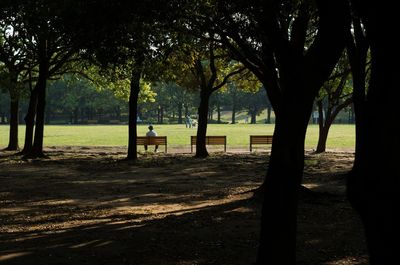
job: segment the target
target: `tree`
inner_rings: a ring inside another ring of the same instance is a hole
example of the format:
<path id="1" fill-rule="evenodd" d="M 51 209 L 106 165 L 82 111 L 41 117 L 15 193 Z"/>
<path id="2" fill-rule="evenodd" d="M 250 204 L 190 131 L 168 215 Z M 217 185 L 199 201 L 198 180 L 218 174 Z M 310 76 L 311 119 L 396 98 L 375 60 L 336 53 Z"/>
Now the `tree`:
<path id="1" fill-rule="evenodd" d="M 365 2 L 354 0 L 352 4 L 353 12 L 352 31 L 348 31 L 348 50 L 353 78 L 353 98 L 356 117 L 356 145 L 354 165 L 348 176 L 347 191 L 348 197 L 353 207 L 359 215 L 363 223 L 371 265 L 384 264 L 390 264 L 397 258 L 399 227 L 400 220 L 396 212 L 398 208 L 398 190 L 400 175 L 396 161 L 398 160 L 400 144 L 397 122 L 399 115 L 398 101 L 400 94 L 398 87 L 399 57 L 399 42 L 393 34 L 397 24 L 397 9 L 393 3 L 386 2 L 382 3 Z M 370 73 L 366 71 L 368 54 L 370 54 Z M 385 116 L 380 117 L 380 112 L 376 109 L 385 111 Z"/>
<path id="2" fill-rule="evenodd" d="M 314 17 L 314 6 L 308 1 L 290 1 L 286 2 L 274 1 L 253 2 L 233 1 L 219 1 L 217 10 L 210 8 L 209 16 L 201 16 L 197 18 L 213 28 L 218 37 L 216 39 L 228 47 L 237 60 L 241 61 L 262 83 L 266 89 L 276 116 L 276 122 L 270 161 L 266 178 L 263 185 L 264 197 L 260 243 L 257 260 L 257 264 L 296 264 L 296 228 L 298 195 L 304 164 L 304 145 L 305 135 L 314 100 L 320 87 L 329 76 L 344 48 L 346 30 L 349 26 L 347 1 L 316 1 L 316 14 L 318 18 Z"/>
<path id="3" fill-rule="evenodd" d="M 256 92 L 247 92 L 244 94 L 243 103 L 245 110 L 247 110 L 248 115 L 250 115 L 250 123 L 252 124 L 256 124 L 257 118 L 258 115 L 267 107 L 266 102 L 267 104 L 266 96 L 267 98 L 266 92 L 264 89 L 260 89 Z"/>
<path id="4" fill-rule="evenodd" d="M 92 62 L 96 62 L 104 68 L 113 71 L 117 80 L 129 78 L 130 82 L 129 105 L 129 116 L 128 149 L 127 160 L 137 160 L 137 147 L 136 143 L 137 131 L 138 101 L 140 90 L 140 80 L 152 74 L 152 63 L 157 57 L 159 50 L 160 43 L 164 43 L 159 39 L 165 36 L 161 27 L 161 20 L 164 16 L 164 5 L 159 1 L 142 1 L 133 3 L 127 3 L 123 1 L 116 1 L 112 3 L 97 3 L 93 6 L 94 10 L 91 9 L 92 5 L 88 3 L 85 8 L 89 18 L 94 19 L 84 27 L 84 31 L 90 36 L 85 50 Z M 104 16 L 99 17 L 98 14 L 99 9 Z M 100 31 L 96 28 L 100 27 Z"/>
<path id="5" fill-rule="evenodd" d="M 318 153 L 325 152 L 327 139 L 330 127 L 339 112 L 352 103 L 352 87 L 349 79 L 350 75 L 350 67 L 345 57 L 343 57 L 338 63 L 329 80 L 324 83 L 316 100 L 319 116 L 318 120 L 319 128 L 319 136 L 316 151 L 314 152 Z"/>
<path id="6" fill-rule="evenodd" d="M 45 117 L 46 91 L 47 79 L 60 76 L 63 72 L 67 71 L 66 67 L 68 63 L 75 60 L 74 56 L 77 51 L 77 46 L 73 43 L 70 35 L 65 26 L 67 26 L 66 19 L 63 15 L 71 6 L 73 2 L 64 1 L 62 6 L 56 1 L 36 0 L 38 1 L 13 2 L 13 6 L 18 10 L 19 16 L 23 22 L 26 32 L 24 39 L 29 41 L 29 51 L 38 63 L 35 81 L 35 85 L 31 92 L 28 110 L 25 120 L 26 124 L 25 143 L 22 153 L 32 157 L 38 157 L 43 156 L 43 138 Z M 29 81 L 32 82 L 32 77 Z"/>
<path id="7" fill-rule="evenodd" d="M 18 137 L 19 113 L 19 103 L 21 95 L 26 88 L 25 84 L 30 69 L 30 65 L 34 65 L 33 60 L 28 48 L 28 44 L 26 38 L 26 30 L 24 27 L 24 23 L 13 5 L 3 9 L 0 21 L 0 60 L 3 64 L 0 68 L 0 81 L 3 87 L 8 89 L 10 100 L 10 121 L 9 142 L 6 150 L 16 150 L 19 148 Z"/>
<path id="8" fill-rule="evenodd" d="M 185 78 L 176 81 L 181 84 L 179 85 L 197 87 L 200 91 L 200 101 L 198 109 L 198 121 L 196 147 L 196 152 L 195 157 L 202 158 L 209 156 L 206 146 L 207 125 L 209 110 L 209 103 L 211 95 L 226 84 L 229 78 L 246 70 L 241 64 L 231 61 L 229 56 L 223 48 L 217 43 L 213 41 L 210 42 L 199 39 L 193 38 L 188 50 L 183 50 L 176 54 L 176 57 L 171 60 L 183 62 L 180 66 L 180 76 L 185 76 Z M 189 80 L 186 76 L 190 76 Z"/>

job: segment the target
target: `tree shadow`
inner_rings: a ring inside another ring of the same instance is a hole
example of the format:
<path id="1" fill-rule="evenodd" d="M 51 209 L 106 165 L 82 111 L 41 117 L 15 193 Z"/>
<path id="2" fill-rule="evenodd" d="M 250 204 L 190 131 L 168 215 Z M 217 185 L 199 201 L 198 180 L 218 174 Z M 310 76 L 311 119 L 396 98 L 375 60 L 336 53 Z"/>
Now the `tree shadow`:
<path id="1" fill-rule="evenodd" d="M 1 231 L 0 244 L 0 264 L 138 264 L 142 265 L 159 264 L 231 264 L 236 265 L 253 264 L 256 256 L 260 219 L 260 202 L 251 199 L 251 193 L 246 192 L 260 185 L 265 174 L 267 158 L 257 154 L 213 156 L 198 162 L 187 156 L 162 156 L 150 158 L 134 164 L 118 162 L 118 156 L 106 154 L 102 156 L 71 157 L 60 154 L 45 160 L 24 161 L 17 166 L 13 164 L 3 165 L 0 180 L 1 209 L 0 214 Z M 299 264 L 334 264 L 343 260 L 356 259 L 352 264 L 365 264 L 364 240 L 359 222 L 341 192 L 337 194 L 315 192 L 300 198 L 298 250 Z"/>

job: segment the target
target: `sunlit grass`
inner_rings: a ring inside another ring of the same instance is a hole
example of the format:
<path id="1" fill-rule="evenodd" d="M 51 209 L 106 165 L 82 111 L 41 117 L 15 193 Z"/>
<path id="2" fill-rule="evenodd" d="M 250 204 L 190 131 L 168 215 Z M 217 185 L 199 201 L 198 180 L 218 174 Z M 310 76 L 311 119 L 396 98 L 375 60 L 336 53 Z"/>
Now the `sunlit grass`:
<path id="1" fill-rule="evenodd" d="M 44 142 L 45 146 L 126 146 L 128 129 L 126 125 L 47 125 L 45 128 L 45 137 Z M 274 129 L 274 124 L 208 124 L 208 135 L 227 135 L 228 147 L 247 149 L 249 144 L 249 135 L 266 134 L 272 134 Z M 333 125 L 328 138 L 327 147 L 329 149 L 349 150 L 354 149 L 355 133 L 354 125 Z M 184 124 L 180 125 L 156 125 L 154 127 L 158 134 L 168 136 L 168 146 L 190 146 L 190 135 L 196 135 L 196 128 L 186 128 Z M 314 125 L 310 125 L 307 132 L 306 145 L 306 149 L 312 149 L 316 147 L 318 136 L 318 126 Z M 8 141 L 8 131 L 9 127 L 5 125 L 0 125 L 0 148 L 5 147 Z M 138 125 L 138 135 L 144 135 L 147 130 L 147 125 Z M 20 126 L 19 140 L 22 145 L 26 127 Z"/>

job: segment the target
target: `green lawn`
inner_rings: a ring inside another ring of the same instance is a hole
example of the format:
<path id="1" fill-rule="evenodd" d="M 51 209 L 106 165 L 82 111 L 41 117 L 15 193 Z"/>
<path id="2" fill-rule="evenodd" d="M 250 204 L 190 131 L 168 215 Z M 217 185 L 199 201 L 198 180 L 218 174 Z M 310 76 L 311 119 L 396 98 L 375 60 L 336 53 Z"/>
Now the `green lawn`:
<path id="1" fill-rule="evenodd" d="M 81 146 L 126 146 L 128 129 L 126 125 L 47 125 L 45 128 L 45 137 L 44 142 L 45 146 L 58 146 L 62 145 Z M 227 135 L 228 147 L 237 148 L 248 148 L 250 134 L 273 134 L 274 125 L 262 124 L 234 124 L 210 124 L 208 127 L 208 135 Z M 189 146 L 190 140 L 190 135 L 196 135 L 196 129 L 192 128 L 185 128 L 185 125 L 154 125 L 155 129 L 159 135 L 166 135 L 168 138 L 168 146 Z M 354 125 L 333 125 L 330 131 L 327 146 L 328 149 L 354 149 L 354 140 L 355 129 Z M 306 148 L 309 149 L 315 148 L 318 136 L 318 126 L 314 125 L 310 125 L 308 129 L 306 141 Z M 8 139 L 8 126 L 4 125 L 0 125 L 0 148 L 6 147 Z M 139 125 L 138 128 L 139 135 L 144 135 L 147 130 L 147 125 Z M 24 126 L 20 126 L 20 144 L 23 144 Z"/>

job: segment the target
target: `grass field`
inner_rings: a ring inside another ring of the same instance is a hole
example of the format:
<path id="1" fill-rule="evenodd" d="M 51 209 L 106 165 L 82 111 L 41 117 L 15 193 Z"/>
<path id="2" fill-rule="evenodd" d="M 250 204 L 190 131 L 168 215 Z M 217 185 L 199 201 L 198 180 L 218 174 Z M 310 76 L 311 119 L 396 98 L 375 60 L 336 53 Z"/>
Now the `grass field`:
<path id="1" fill-rule="evenodd" d="M 45 132 L 44 146 L 126 146 L 127 142 L 127 134 L 128 130 L 126 125 L 46 125 Z M 243 149 L 248 149 L 250 134 L 273 134 L 274 124 L 210 124 L 208 127 L 208 135 L 227 135 L 228 148 Z M 355 129 L 354 125 L 333 125 L 330 132 L 327 144 L 327 149 L 344 150 L 350 150 L 354 149 L 355 135 Z M 191 135 L 196 135 L 196 128 L 185 128 L 185 125 L 176 125 L 154 125 L 155 129 L 159 135 L 164 135 L 168 137 L 168 145 L 172 147 L 181 146 L 189 146 Z M 318 126 L 314 125 L 310 125 L 307 132 L 306 145 L 306 149 L 315 149 L 318 138 Z M 8 140 L 8 130 L 10 128 L 6 125 L 0 125 L 0 148 L 6 147 Z M 139 135 L 144 135 L 147 130 L 147 125 L 138 125 L 138 131 Z M 22 146 L 25 127 L 20 125 L 20 143 Z"/>

